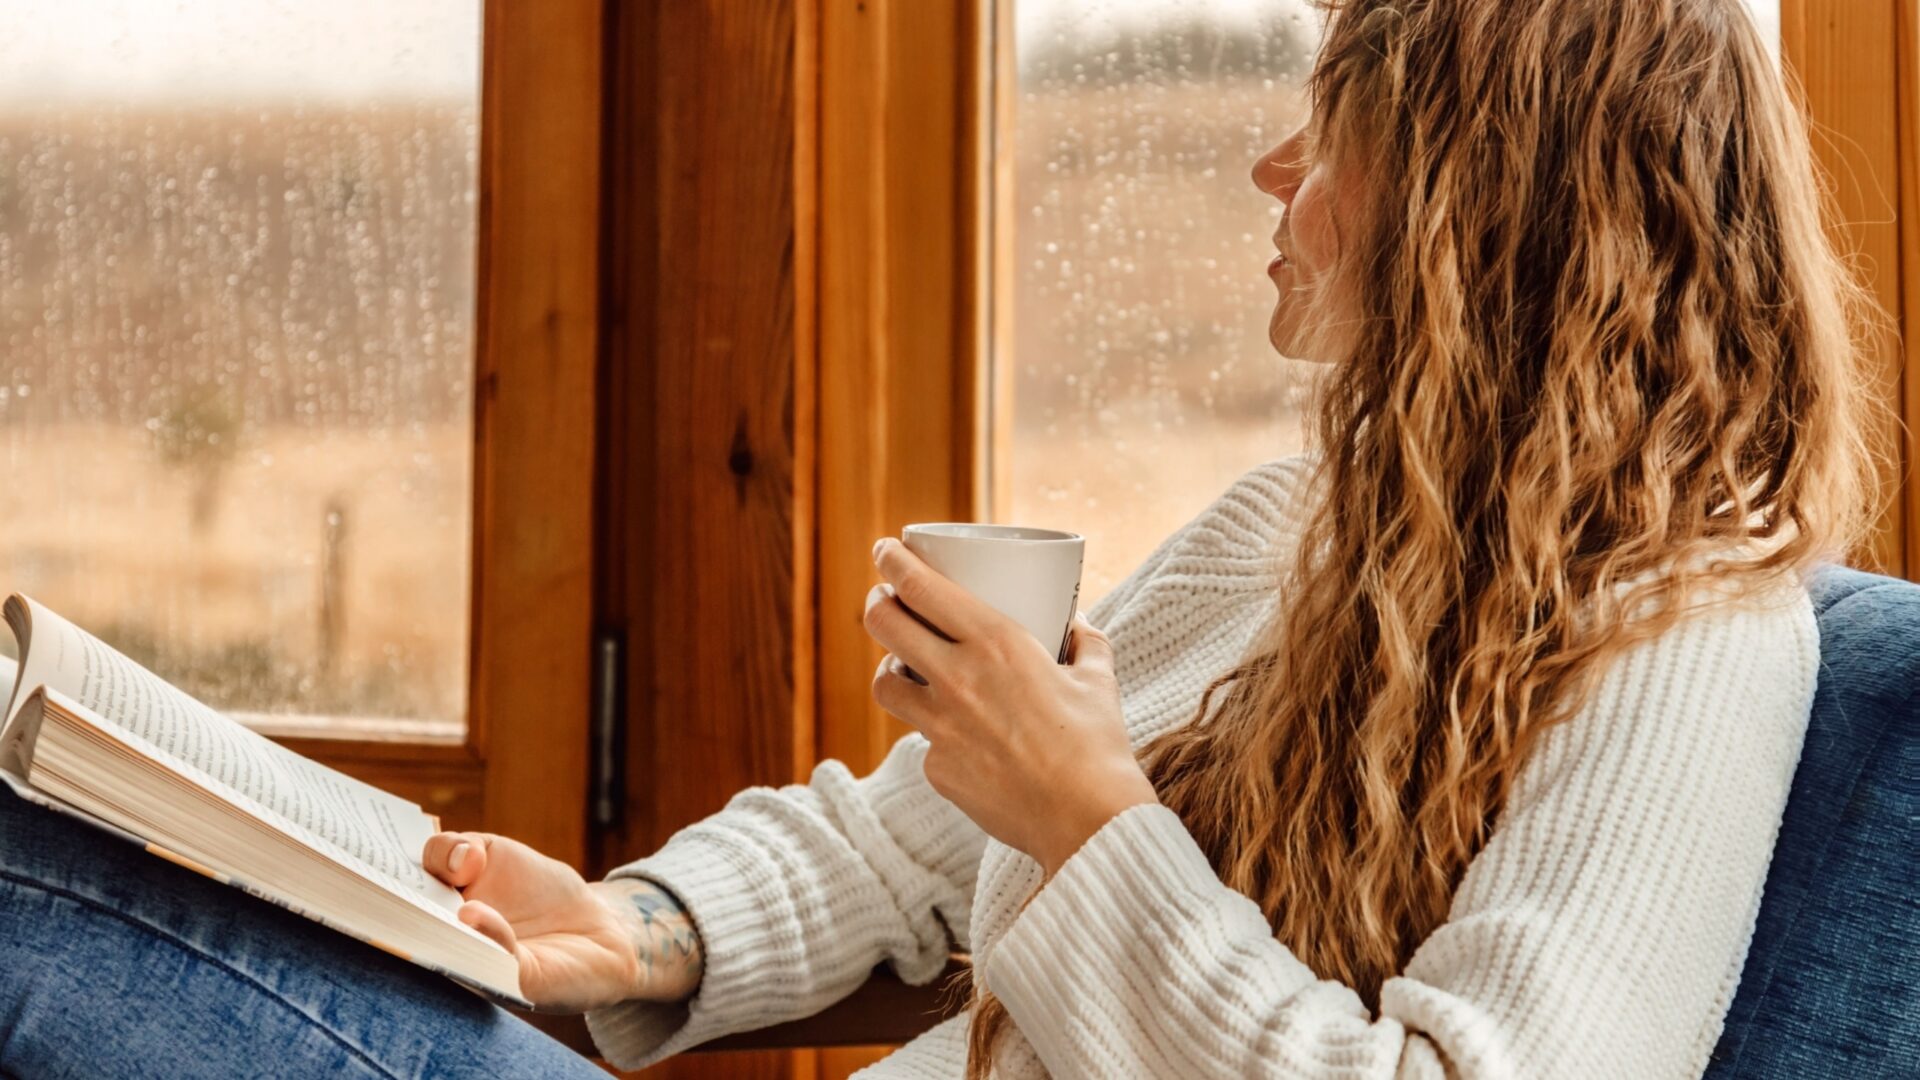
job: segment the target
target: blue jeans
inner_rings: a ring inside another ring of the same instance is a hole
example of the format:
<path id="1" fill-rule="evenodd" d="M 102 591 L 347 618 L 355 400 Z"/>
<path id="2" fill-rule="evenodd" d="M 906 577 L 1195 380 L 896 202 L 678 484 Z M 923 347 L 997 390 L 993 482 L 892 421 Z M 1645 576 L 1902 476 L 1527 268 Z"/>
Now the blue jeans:
<path id="1" fill-rule="evenodd" d="M 601 1070 L 517 1018 L 440 977 L 159 859 L 70 819 L 33 806 L 0 785 L 0 1075 L 22 1078 L 55 1077 L 507 1077 L 606 1078 Z"/>

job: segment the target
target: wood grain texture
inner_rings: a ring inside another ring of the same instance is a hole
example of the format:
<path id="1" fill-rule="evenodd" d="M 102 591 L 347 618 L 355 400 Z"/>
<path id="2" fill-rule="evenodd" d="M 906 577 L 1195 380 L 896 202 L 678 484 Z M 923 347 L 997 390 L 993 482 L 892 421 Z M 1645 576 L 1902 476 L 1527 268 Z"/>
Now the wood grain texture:
<path id="1" fill-rule="evenodd" d="M 623 820 L 597 838 L 595 863 L 601 871 L 655 850 L 678 828 L 713 813 L 743 787 L 799 780 L 813 765 L 813 634 L 814 240 L 810 10 L 795 0 L 690 0 L 681 3 L 610 5 L 609 39 L 604 386 L 607 428 L 602 487 L 600 622 L 623 629 L 627 640 L 627 804 Z M 672 1078 L 812 1078 L 818 1065 L 812 1050 L 780 1050 L 681 1057 L 645 1074 Z"/>
<path id="2" fill-rule="evenodd" d="M 793 156 L 795 240 L 794 278 L 795 318 L 794 470 L 793 597 L 795 612 L 792 649 L 795 677 L 792 734 L 796 782 L 818 762 L 820 681 L 818 584 L 820 410 L 818 391 L 821 361 L 819 329 L 821 11 L 817 0 L 795 3 L 795 136 Z"/>
<path id="3" fill-rule="evenodd" d="M 984 36 L 989 75 L 984 96 L 988 125 L 985 143 L 988 147 L 987 187 L 982 204 L 987 215 L 985 257 L 988 267 L 983 291 L 986 307 L 984 326 L 988 351 L 982 362 L 987 400 L 983 447 L 987 489 L 975 499 L 991 521 L 1004 522 L 1011 518 L 1011 465 L 1015 434 L 1013 344 L 1015 337 L 1015 249 L 1017 76 L 1013 3 L 983 0 L 991 9 Z"/>
<path id="4" fill-rule="evenodd" d="M 487 4 L 482 116 L 475 473 L 475 521 L 471 739 L 484 760 L 485 822 L 575 866 L 585 862 L 590 641 L 601 114 L 601 8 L 599 0 L 550 0 L 541 4 Z"/>
<path id="5" fill-rule="evenodd" d="M 1914 432 L 1920 431 L 1920 375 L 1914 372 L 1915 336 L 1920 334 L 1920 9 L 1914 0 L 1900 0 L 1896 5 L 1896 82 L 1894 92 L 1898 117 L 1900 234 L 1900 325 L 1903 361 L 1902 372 L 1901 416 L 1905 426 L 1902 441 L 1905 572 L 1910 578 L 1920 576 L 1920 490 L 1912 476 L 1915 460 Z"/>
<path id="6" fill-rule="evenodd" d="M 982 508 L 985 461 L 980 453 L 985 370 L 981 362 L 985 268 L 981 255 L 985 89 L 982 85 L 983 4 L 977 0 L 820 0 L 819 218 L 818 757 L 843 760 L 858 774 L 874 767 L 906 729 L 871 702 L 870 684 L 882 652 L 862 628 L 865 593 L 878 579 L 869 555 L 874 540 L 914 521 L 975 520 Z M 819 1075 L 835 1080 L 871 1063 L 941 1017 L 922 991 L 909 993 L 888 977 L 876 977 L 860 994 L 823 1014 L 802 1037 L 820 1039 Z"/>
<path id="7" fill-rule="evenodd" d="M 738 1051 L 759 1051 L 764 1062 L 768 1051 L 801 1048 L 824 1048 L 818 1059 L 822 1077 L 843 1076 L 884 1056 L 894 1047 L 957 1012 L 965 997 L 948 988 L 968 971 L 965 959 L 955 958 L 941 975 L 925 986 L 909 987 L 883 967 L 849 997 L 816 1016 L 723 1038 L 693 1051 L 683 1067 L 694 1070 L 683 1075 L 707 1076 L 718 1065 L 730 1065 L 745 1059 Z M 522 1018 L 586 1057 L 598 1056 L 582 1017 L 521 1013 Z M 658 1068 L 635 1075 L 667 1075 Z"/>
<path id="8" fill-rule="evenodd" d="M 429 813 L 439 817 L 444 828 L 486 830 L 490 824 L 484 814 L 484 765 L 467 746 L 385 742 L 359 742 L 342 740 L 281 738 L 276 741 L 311 759 L 419 804 Z"/>
<path id="9" fill-rule="evenodd" d="M 797 755 L 793 729 L 804 717 L 796 672 L 805 635 L 796 628 L 800 430 L 797 417 L 794 9 L 790 0 L 709 2 L 617 7 L 610 172 L 607 386 L 617 425 L 608 433 L 605 619 L 628 627 L 631 813 L 602 849 L 608 862 L 623 862 L 658 847 L 676 829 L 718 810 L 729 795 L 750 784 L 790 782 L 809 764 Z"/>
<path id="10" fill-rule="evenodd" d="M 1890 424 L 1903 410 L 1905 354 L 1898 329 L 1904 308 L 1903 287 L 1900 112 L 1896 90 L 1898 9 L 1911 6 L 1914 0 L 1782 0 L 1782 53 L 1785 64 L 1802 89 L 1816 163 L 1830 187 L 1834 219 L 1831 233 L 1867 283 L 1892 329 L 1876 340 L 1879 392 L 1885 396 Z M 1907 560 L 1912 493 L 1907 474 L 1912 464 L 1908 441 L 1898 430 L 1886 432 L 1888 445 L 1902 448 L 1897 460 L 1890 462 L 1882 483 L 1885 511 L 1862 562 L 1889 573 L 1904 574 L 1917 565 Z"/>
<path id="11" fill-rule="evenodd" d="M 970 517 L 974 382 L 969 203 L 978 187 L 954 171 L 971 167 L 968 50 L 961 45 L 974 0 L 704 0 L 677 5 L 612 5 L 609 32 L 603 467 L 599 621 L 623 629 L 628 642 L 629 805 L 624 820 L 598 840 L 595 863 L 601 870 L 646 853 L 747 785 L 800 780 L 823 753 L 869 768 L 895 736 L 866 696 L 873 658 L 859 620 L 873 538 L 909 520 Z M 872 1050 L 823 1060 L 806 1051 L 689 1058 L 663 1066 L 662 1076 L 801 1076 L 842 1073 Z M 831 1041 L 884 1041 L 922 1025 L 896 1030 L 883 1027 Z M 829 1015 L 843 1023 L 864 997 Z"/>
<path id="12" fill-rule="evenodd" d="M 972 520 L 975 509 L 978 364 L 977 258 L 979 114 L 976 75 L 979 9 L 973 0 L 823 0 L 821 9 L 820 170 L 819 582 L 820 756 L 842 759 L 858 772 L 873 767 L 905 729 L 873 706 L 868 688 L 882 653 L 861 627 L 865 593 L 878 579 L 869 558 L 873 541 L 915 521 Z"/>
<path id="13" fill-rule="evenodd" d="M 865 592 L 877 579 L 868 553 L 875 538 L 886 533 L 887 413 L 884 237 L 886 188 L 879 136 L 884 117 L 885 35 L 891 5 L 882 0 L 822 0 L 820 167 L 820 411 L 825 438 L 819 456 L 820 757 L 846 760 L 854 769 L 882 754 L 887 743 L 886 719 L 870 701 L 869 688 L 881 654 L 861 626 Z"/>

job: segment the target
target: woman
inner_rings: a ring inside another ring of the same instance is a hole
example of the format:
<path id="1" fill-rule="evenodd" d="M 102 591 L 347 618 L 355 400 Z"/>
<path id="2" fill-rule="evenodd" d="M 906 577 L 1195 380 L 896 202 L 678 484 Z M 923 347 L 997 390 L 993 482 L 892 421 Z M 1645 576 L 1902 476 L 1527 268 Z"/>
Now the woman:
<path id="1" fill-rule="evenodd" d="M 435 836 L 423 861 L 468 898 L 461 917 L 517 953 L 528 994 L 547 1006 L 586 1009 L 598 1044 L 620 1066 L 639 1066 L 720 1035 L 812 1012 L 849 992 L 883 959 L 912 982 L 933 978 L 955 946 L 973 953 L 973 1005 L 875 1067 L 873 1076 L 1693 1076 L 1701 1072 L 1738 979 L 1811 701 L 1819 643 L 1800 572 L 1846 548 L 1864 519 L 1863 397 L 1848 318 L 1859 298 L 1823 237 L 1804 137 L 1740 0 L 1350 0 L 1332 5 L 1307 127 L 1257 162 L 1253 180 L 1286 207 L 1269 271 L 1280 292 L 1269 330 L 1280 351 L 1325 360 L 1314 456 L 1256 468 L 1160 547 L 1077 627 L 1068 664 L 886 539 L 865 625 L 889 653 L 873 681 L 878 703 L 918 730 L 864 779 L 829 761 L 804 786 L 751 792 L 597 885 L 507 839 L 472 833 Z M 415 991 L 375 990 L 312 1007 L 315 961 L 275 956 L 243 1004 L 272 998 L 333 1018 L 374 1009 L 417 1042 L 445 1017 Z M 563 1067 L 497 1030 L 474 1035 L 434 1066 L 526 1074 Z M 382 1069 L 398 1035 L 353 1029 L 353 1051 Z M 244 935 L 199 949 L 213 965 L 262 943 Z"/>

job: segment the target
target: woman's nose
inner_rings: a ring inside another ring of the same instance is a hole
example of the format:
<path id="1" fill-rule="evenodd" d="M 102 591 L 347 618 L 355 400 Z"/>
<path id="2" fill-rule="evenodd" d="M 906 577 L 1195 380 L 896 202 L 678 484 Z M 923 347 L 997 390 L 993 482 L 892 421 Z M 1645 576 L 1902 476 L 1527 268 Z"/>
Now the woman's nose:
<path id="1" fill-rule="evenodd" d="M 1303 159 L 1304 139 L 1302 133 L 1296 133 L 1256 160 L 1252 172 L 1252 180 L 1258 189 L 1284 202 L 1290 202 L 1299 187 L 1306 168 Z"/>

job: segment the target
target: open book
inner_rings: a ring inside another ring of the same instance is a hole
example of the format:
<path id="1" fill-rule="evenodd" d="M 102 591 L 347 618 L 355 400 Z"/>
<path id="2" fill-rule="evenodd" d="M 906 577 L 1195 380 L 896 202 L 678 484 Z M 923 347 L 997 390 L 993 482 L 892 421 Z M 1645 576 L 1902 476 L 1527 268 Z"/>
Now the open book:
<path id="1" fill-rule="evenodd" d="M 270 901 L 511 1004 L 525 1006 L 512 954 L 456 919 L 460 895 L 422 870 L 419 855 L 439 822 L 415 805 L 300 756 L 210 709 L 32 599 L 14 594 L 3 613 L 17 640 L 20 659 L 0 733 L 0 779 L 29 800 L 96 825 L 161 857 Z"/>

